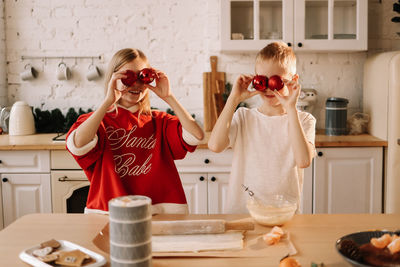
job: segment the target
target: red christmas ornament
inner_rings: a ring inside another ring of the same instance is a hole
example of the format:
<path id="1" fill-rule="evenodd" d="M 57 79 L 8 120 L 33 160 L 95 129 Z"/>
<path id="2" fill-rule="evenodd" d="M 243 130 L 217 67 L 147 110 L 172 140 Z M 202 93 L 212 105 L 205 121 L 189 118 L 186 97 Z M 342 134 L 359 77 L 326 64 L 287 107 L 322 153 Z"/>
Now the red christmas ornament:
<path id="1" fill-rule="evenodd" d="M 143 83 L 147 84 L 152 83 L 156 76 L 156 74 L 153 69 L 147 68 L 143 68 L 139 73 L 138 77 Z"/>
<path id="2" fill-rule="evenodd" d="M 268 81 L 268 88 L 271 90 L 281 90 L 284 86 L 284 84 L 282 80 L 279 75 L 273 75 L 275 76 L 271 76 Z"/>
<path id="3" fill-rule="evenodd" d="M 130 70 L 127 70 L 125 74 L 127 76 L 126 78 L 122 78 L 121 81 L 125 86 L 129 87 L 131 86 L 136 82 L 137 78 L 137 74 L 134 72 Z"/>
<path id="4" fill-rule="evenodd" d="M 266 76 L 260 75 L 255 75 L 252 81 L 253 87 L 254 88 L 259 91 L 265 91 L 267 89 L 268 79 Z"/>

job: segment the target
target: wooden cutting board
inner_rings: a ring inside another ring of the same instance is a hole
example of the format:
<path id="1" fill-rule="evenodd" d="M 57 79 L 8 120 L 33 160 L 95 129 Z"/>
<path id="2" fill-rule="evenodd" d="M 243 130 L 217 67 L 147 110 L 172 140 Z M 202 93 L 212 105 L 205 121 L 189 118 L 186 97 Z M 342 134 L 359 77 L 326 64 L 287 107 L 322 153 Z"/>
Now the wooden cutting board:
<path id="1" fill-rule="evenodd" d="M 225 72 L 217 72 L 217 66 L 218 60 L 217 56 L 210 56 L 210 60 L 211 72 L 203 72 L 203 91 L 204 113 L 204 130 L 207 132 L 211 131 L 216 121 L 224 106 L 223 95 L 225 88 Z"/>
<path id="2" fill-rule="evenodd" d="M 282 239 L 278 244 L 271 246 L 266 245 L 261 236 L 269 231 L 272 228 L 256 225 L 256 229 L 252 231 L 240 232 L 231 231 L 221 234 L 178 235 L 153 236 L 152 239 L 155 248 L 163 248 L 167 247 L 172 248 L 176 246 L 177 241 L 179 241 L 180 248 L 191 249 L 195 248 L 196 251 L 156 252 L 152 252 L 152 257 L 261 257 L 265 258 L 266 262 L 278 262 L 283 257 L 287 255 L 296 255 L 297 251 L 289 237 Z M 98 248 L 108 254 L 110 249 L 109 244 L 109 229 L 107 224 L 96 236 L 92 241 Z M 209 243 L 213 243 L 213 247 L 210 251 L 207 247 Z"/>

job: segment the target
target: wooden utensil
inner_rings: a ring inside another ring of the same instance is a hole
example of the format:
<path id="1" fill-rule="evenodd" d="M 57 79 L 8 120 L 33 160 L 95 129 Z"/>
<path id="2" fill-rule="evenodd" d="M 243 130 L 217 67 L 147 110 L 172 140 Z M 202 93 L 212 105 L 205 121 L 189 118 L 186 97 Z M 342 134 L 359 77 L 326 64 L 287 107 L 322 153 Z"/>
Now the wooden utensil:
<path id="1" fill-rule="evenodd" d="M 211 131 L 219 115 L 222 111 L 224 104 L 223 98 L 223 94 L 225 89 L 225 72 L 217 72 L 217 56 L 210 56 L 211 72 L 207 72 L 203 73 L 203 91 L 204 113 L 204 130 L 207 132 Z"/>
<path id="2" fill-rule="evenodd" d="M 218 60 L 217 56 L 210 56 L 211 74 L 211 89 L 214 95 L 215 103 L 217 111 L 217 116 L 221 113 L 224 106 L 223 95 L 225 88 L 225 73 L 223 72 L 217 72 L 217 66 Z"/>
<path id="3" fill-rule="evenodd" d="M 187 220 L 165 221 L 152 221 L 152 235 L 173 235 L 196 234 L 207 234 L 224 233 L 228 230 L 254 230 L 254 223 L 250 221 L 227 221 L 219 219 L 215 219 L 211 220 Z"/>
<path id="4" fill-rule="evenodd" d="M 217 114 L 214 102 L 214 98 L 211 96 L 213 95 L 211 91 L 211 77 L 210 73 L 205 72 L 204 74 L 203 72 L 203 95 L 204 117 L 204 130 L 209 133 L 212 129 L 215 123 L 217 118 Z"/>

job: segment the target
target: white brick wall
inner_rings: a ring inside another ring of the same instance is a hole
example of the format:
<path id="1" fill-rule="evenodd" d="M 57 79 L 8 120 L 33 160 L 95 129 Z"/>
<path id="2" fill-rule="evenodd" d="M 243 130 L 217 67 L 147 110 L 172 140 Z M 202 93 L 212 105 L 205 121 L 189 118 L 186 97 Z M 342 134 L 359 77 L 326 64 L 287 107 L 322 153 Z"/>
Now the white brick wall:
<path id="1" fill-rule="evenodd" d="M 33 106 L 47 109 L 60 108 L 64 113 L 70 107 L 95 108 L 102 100 L 104 96 L 103 81 L 89 82 L 84 76 L 91 59 L 63 59 L 72 70 L 73 76 L 70 81 L 57 81 L 54 74 L 60 59 L 34 60 L 21 60 L 21 56 L 69 56 L 73 55 L 88 56 L 104 55 L 104 61 L 94 60 L 104 72 L 111 57 L 119 48 L 134 47 L 142 49 L 148 57 L 153 67 L 161 69 L 169 75 L 173 92 L 183 105 L 201 121 L 203 117 L 203 95 L 202 72 L 209 71 L 209 55 L 218 55 L 219 59 L 218 69 L 227 73 L 228 81 L 233 82 L 239 73 L 253 73 L 255 53 L 220 53 L 218 49 L 219 45 L 219 23 L 220 3 L 216 0 L 112 0 L 5 0 L 5 23 L 2 15 L 0 19 L 0 25 L 5 25 L 6 42 L 0 42 L 0 62 L 4 62 L 4 44 L 7 48 L 8 105 L 22 99 Z M 349 114 L 361 110 L 362 86 L 362 68 L 368 53 L 313 53 L 311 54 L 298 54 L 298 70 L 303 88 L 314 87 L 319 93 L 317 108 L 315 112 L 319 128 L 324 128 L 324 101 L 329 96 L 347 97 L 350 101 Z M 395 15 L 391 10 L 393 1 L 383 0 L 381 5 L 377 0 L 369 0 L 369 42 L 370 52 L 394 50 L 400 49 L 399 24 L 390 22 L 390 18 Z M 22 82 L 19 77 L 19 73 L 27 63 L 31 63 L 39 72 L 38 79 L 28 82 Z M 167 106 L 153 95 L 151 105 L 165 110 Z M 0 87 L 4 82 L 4 68 L 0 67 Z M 249 103 L 256 104 L 258 100 L 253 100 Z M 1 9 L 4 2 L 0 2 Z"/>
<path id="2" fill-rule="evenodd" d="M 7 89 L 6 70 L 6 50 L 5 33 L 5 29 L 4 8 L 4 2 L 0 0 L 0 106 L 5 106 L 7 103 L 7 92 L 6 87 Z"/>

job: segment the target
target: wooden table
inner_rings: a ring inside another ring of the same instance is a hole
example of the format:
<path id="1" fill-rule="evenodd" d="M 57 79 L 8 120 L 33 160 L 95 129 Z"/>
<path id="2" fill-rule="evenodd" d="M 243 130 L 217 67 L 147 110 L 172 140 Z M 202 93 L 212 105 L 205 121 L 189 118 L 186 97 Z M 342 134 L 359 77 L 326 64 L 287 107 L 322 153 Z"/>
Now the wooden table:
<path id="1" fill-rule="evenodd" d="M 341 267 L 350 265 L 346 263 L 336 251 L 334 242 L 340 237 L 353 232 L 377 229 L 395 230 L 400 228 L 400 214 L 347 214 L 339 215 L 315 214 L 313 215 L 295 215 L 293 219 L 283 226 L 290 234 L 298 253 L 295 257 L 304 267 L 309 267 L 311 262 L 319 263 L 323 262 L 327 266 Z M 93 245 L 92 240 L 108 221 L 108 216 L 95 214 L 30 214 L 22 217 L 0 232 L 0 266 L 28 266 L 18 258 L 18 254 L 25 249 L 31 247 L 51 238 L 67 240 L 104 255 L 109 260 L 109 256 Z M 216 266 L 238 267 L 247 266 L 278 266 L 279 262 L 269 262 L 267 254 L 265 258 L 154 258 L 153 265 L 162 267 L 169 266 L 179 267 L 188 266 L 205 266 L 209 267 Z M 245 215 L 190 215 L 187 217 L 192 219 L 203 218 L 223 218 L 228 220 L 248 217 Z M 258 225 L 256 230 L 262 229 Z"/>

